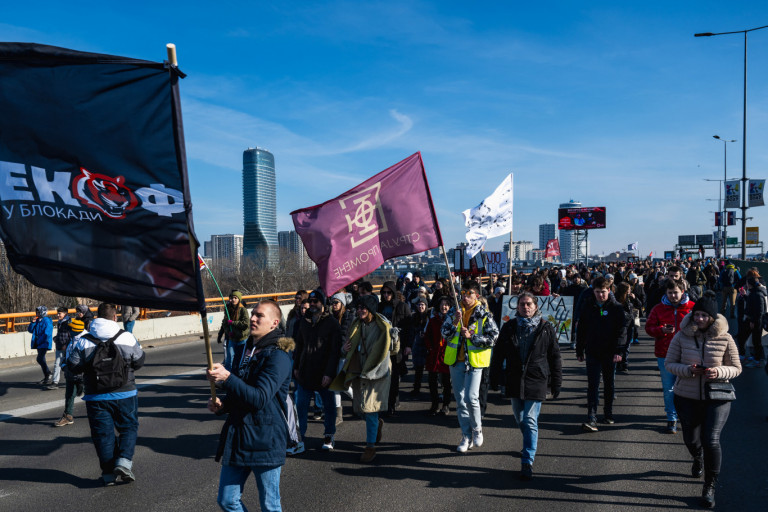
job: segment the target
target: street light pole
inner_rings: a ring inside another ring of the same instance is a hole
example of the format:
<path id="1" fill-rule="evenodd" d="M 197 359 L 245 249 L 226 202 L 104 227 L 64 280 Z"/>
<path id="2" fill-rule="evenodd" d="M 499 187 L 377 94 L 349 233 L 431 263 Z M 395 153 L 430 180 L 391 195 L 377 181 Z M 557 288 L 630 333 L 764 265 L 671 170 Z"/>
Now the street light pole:
<path id="1" fill-rule="evenodd" d="M 743 151 L 742 174 L 742 204 L 741 208 L 742 212 L 742 229 L 741 258 L 746 260 L 746 215 L 747 205 L 746 190 L 747 186 L 746 167 L 747 113 L 746 109 L 747 99 L 747 36 L 749 32 L 768 28 L 768 25 L 745 30 L 716 33 L 707 32 L 694 34 L 695 37 L 706 37 L 733 34 L 744 34 L 744 65 L 743 88 L 743 143 L 742 147 Z"/>
<path id="2" fill-rule="evenodd" d="M 727 232 L 728 218 L 725 203 L 726 198 L 724 193 L 721 214 L 721 221 L 723 228 L 723 257 L 727 258 Z M 719 135 L 715 135 L 712 137 L 724 143 L 724 168 L 723 189 L 725 190 L 727 179 L 727 142 L 736 142 L 736 140 L 730 140 L 722 139 Z M 741 257 L 744 258 L 745 254 Z"/>

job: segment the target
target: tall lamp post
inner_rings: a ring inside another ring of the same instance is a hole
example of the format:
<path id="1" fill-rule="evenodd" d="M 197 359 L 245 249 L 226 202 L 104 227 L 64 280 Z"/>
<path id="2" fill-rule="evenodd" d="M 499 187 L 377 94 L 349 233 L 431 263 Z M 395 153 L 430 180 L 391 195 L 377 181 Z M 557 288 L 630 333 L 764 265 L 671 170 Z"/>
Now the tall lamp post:
<path id="1" fill-rule="evenodd" d="M 741 258 L 746 260 L 746 211 L 747 207 L 746 190 L 747 186 L 746 167 L 747 114 L 746 110 L 747 98 L 747 36 L 749 32 L 760 30 L 768 27 L 768 25 L 745 30 L 716 33 L 707 32 L 694 34 L 695 37 L 706 37 L 733 34 L 744 34 L 744 65 L 743 88 L 743 141 L 742 184 L 742 229 Z"/>
<path id="2" fill-rule="evenodd" d="M 723 257 L 726 258 L 727 244 L 727 229 L 728 221 L 727 210 L 725 205 L 726 197 L 724 193 L 722 208 L 722 216 L 721 220 L 723 227 Z M 727 179 L 727 143 L 737 142 L 734 140 L 723 139 L 718 135 L 713 135 L 713 138 L 722 141 L 724 144 L 724 168 L 723 189 L 725 190 Z M 743 224 L 745 227 L 745 220 L 743 215 Z M 745 259 L 745 254 L 743 254 L 741 259 Z M 745 231 L 742 235 L 744 240 Z"/>
<path id="3" fill-rule="evenodd" d="M 717 179 L 708 179 L 704 178 L 704 181 L 715 182 L 723 182 L 723 187 L 719 189 L 719 196 L 717 200 L 718 204 L 719 213 L 721 216 L 720 222 L 717 226 L 718 228 L 717 232 L 721 242 L 725 240 L 725 236 L 723 234 L 723 227 L 724 225 L 722 217 L 723 213 L 723 208 L 724 200 L 722 194 L 724 187 L 724 181 Z M 708 201 L 715 201 L 715 199 L 705 199 Z M 725 248 L 725 244 L 723 242 L 723 248 Z M 725 251 L 723 253 L 725 256 Z"/>

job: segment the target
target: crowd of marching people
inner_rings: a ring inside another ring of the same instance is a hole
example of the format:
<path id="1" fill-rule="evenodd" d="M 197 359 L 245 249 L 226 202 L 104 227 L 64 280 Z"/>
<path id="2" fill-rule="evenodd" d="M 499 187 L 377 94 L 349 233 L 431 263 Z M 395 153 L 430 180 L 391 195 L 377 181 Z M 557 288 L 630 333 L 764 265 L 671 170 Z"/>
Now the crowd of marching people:
<path id="1" fill-rule="evenodd" d="M 423 400 L 426 417 L 456 417 L 458 454 L 484 446 L 483 419 L 491 392 L 508 400 L 522 439 L 520 479 L 532 480 L 538 441 L 538 418 L 545 401 L 559 398 L 563 380 L 561 351 L 572 350 L 572 357 L 585 364 L 587 415 L 580 428 L 590 434 L 622 420 L 613 413 L 617 376 L 631 372 L 632 347 L 640 342 L 641 328 L 653 339 L 665 416 L 662 432 L 681 435 L 692 459 L 691 477 L 704 479 L 702 506 L 712 507 L 723 454 L 719 440 L 734 398 L 731 382 L 745 368 L 765 368 L 765 356 L 761 341 L 768 303 L 764 281 L 756 267 L 742 273 L 728 261 L 703 260 L 691 262 L 628 262 L 535 269 L 531 273 L 460 280 L 438 277 L 426 284 L 418 273 L 408 273 L 375 289 L 370 281 L 359 281 L 329 296 L 321 289 L 298 291 L 286 318 L 275 301 L 261 300 L 250 312 L 238 290 L 231 292 L 217 340 L 226 343 L 224 361 L 208 371 L 208 377 L 225 395 L 210 400 L 209 410 L 226 417 L 218 456 L 222 461 L 219 503 L 224 510 L 239 510 L 243 483 L 252 472 L 256 475 L 263 509 L 279 509 L 279 470 L 288 455 L 300 455 L 312 441 L 306 439 L 310 419 L 323 420 L 323 436 L 316 443 L 319 450 L 334 451 L 337 426 L 344 422 L 344 401 L 351 401 L 353 414 L 362 420 L 365 447 L 360 455 L 360 463 L 370 464 L 385 433 L 385 422 L 398 416 L 401 400 Z M 29 328 L 43 374 L 42 387 L 56 390 L 62 375 L 66 383 L 65 412 L 55 426 L 71 425 L 74 397 L 85 392 L 95 419 L 102 396 L 78 368 L 79 358 L 92 353 L 93 314 L 87 307 L 79 307 L 71 318 L 66 308 L 58 309 L 56 336 L 45 308 L 41 306 Z M 541 297 L 574 297 L 570 344 L 560 344 L 558 330 L 540 313 Z M 130 458 L 99 454 L 105 483 L 133 479 Z M 115 307 L 103 310 L 102 340 L 125 332 L 116 326 Z M 55 369 L 48 369 L 44 353 L 56 347 Z M 135 398 L 132 375 L 126 397 L 118 392 L 117 400 Z M 400 389 L 408 372 L 414 373 L 410 389 Z M 143 362 L 139 347 L 134 355 L 137 370 Z M 513 296 L 514 310 L 503 303 Z"/>

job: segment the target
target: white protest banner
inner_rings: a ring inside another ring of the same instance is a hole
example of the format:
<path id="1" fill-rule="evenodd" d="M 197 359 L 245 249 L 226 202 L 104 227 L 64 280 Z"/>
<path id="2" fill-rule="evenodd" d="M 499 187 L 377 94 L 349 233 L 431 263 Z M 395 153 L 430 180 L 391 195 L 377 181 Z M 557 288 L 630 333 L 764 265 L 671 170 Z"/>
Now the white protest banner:
<path id="1" fill-rule="evenodd" d="M 569 296 L 562 296 L 558 297 L 548 296 L 541 296 L 537 298 L 538 306 L 543 318 L 552 324 L 560 344 L 570 344 L 571 340 L 571 329 L 573 313 L 573 306 L 574 298 Z M 502 307 L 502 324 L 514 317 L 517 310 L 517 296 L 505 295 Z"/>

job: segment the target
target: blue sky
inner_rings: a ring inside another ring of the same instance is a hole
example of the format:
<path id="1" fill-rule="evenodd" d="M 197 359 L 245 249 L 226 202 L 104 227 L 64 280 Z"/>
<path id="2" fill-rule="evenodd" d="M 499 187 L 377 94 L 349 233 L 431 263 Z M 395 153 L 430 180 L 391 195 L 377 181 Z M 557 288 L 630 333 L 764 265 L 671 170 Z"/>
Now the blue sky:
<path id="1" fill-rule="evenodd" d="M 421 150 L 446 247 L 464 240 L 462 210 L 475 206 L 511 172 L 515 173 L 515 240 L 538 241 L 538 224 L 555 221 L 558 204 L 575 198 L 587 206 L 607 206 L 607 229 L 591 233 L 592 252 L 611 252 L 637 240 L 642 254 L 672 249 L 678 235 L 711 233 L 719 186 L 702 180 L 723 178 L 723 145 L 711 135 L 740 141 L 728 146 L 728 177 L 741 177 L 743 36 L 693 37 L 696 32 L 741 30 L 768 24 L 768 3 L 756 1 L 532 2 L 387 1 L 173 2 L 72 2 L 42 2 L 5 4 L 0 22 L 0 40 L 44 43 L 80 50 L 162 61 L 168 41 L 177 44 L 180 68 L 188 75 L 181 87 L 195 226 L 201 242 L 218 233 L 242 233 L 241 151 L 254 145 L 271 150 L 276 159 L 278 230 L 292 229 L 289 211 L 325 201 L 417 151 Z M 767 29 L 749 35 L 747 174 L 752 178 L 768 178 L 768 33 Z M 768 228 L 768 208 L 748 209 L 748 225 Z M 486 248 L 498 249 L 507 237 L 491 239 Z"/>

